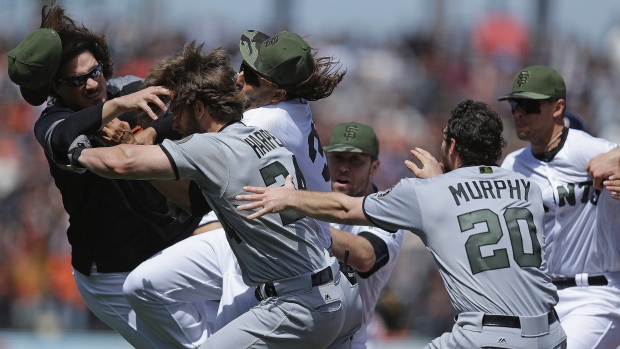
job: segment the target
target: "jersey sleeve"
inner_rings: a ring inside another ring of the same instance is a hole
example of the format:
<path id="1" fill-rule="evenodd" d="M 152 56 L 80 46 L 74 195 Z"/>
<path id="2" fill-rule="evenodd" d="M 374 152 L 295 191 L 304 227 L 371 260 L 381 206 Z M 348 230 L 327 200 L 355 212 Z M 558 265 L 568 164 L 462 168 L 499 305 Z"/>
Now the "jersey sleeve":
<path id="1" fill-rule="evenodd" d="M 364 198 L 363 207 L 364 215 L 376 226 L 391 232 L 394 232 L 400 229 L 410 230 L 416 232 L 422 231 L 422 219 L 421 210 L 415 186 L 417 179 L 409 178 L 405 178 L 392 187 L 384 191 L 368 195 Z"/>
<path id="2" fill-rule="evenodd" d="M 229 175 L 228 177 L 229 168 L 226 153 L 220 141 L 207 134 L 193 134 L 178 141 L 164 140 L 160 147 L 167 153 L 178 179 L 189 179 L 194 181 L 202 188 L 207 188 L 211 195 L 220 197 L 227 187 Z"/>

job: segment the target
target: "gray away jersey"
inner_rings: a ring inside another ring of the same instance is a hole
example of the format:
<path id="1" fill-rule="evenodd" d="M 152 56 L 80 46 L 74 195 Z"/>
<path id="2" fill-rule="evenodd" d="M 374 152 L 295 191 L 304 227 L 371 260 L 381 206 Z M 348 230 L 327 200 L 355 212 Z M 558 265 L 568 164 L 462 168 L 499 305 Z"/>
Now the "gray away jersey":
<path id="1" fill-rule="evenodd" d="M 557 302 L 557 293 L 547 274 L 543 249 L 544 243 L 543 207 L 540 187 L 520 174 L 494 166 L 472 166 L 463 167 L 431 179 L 405 178 L 388 190 L 367 196 L 364 201 L 364 212 L 373 223 L 384 229 L 394 231 L 401 228 L 411 231 L 420 237 L 434 257 L 453 305 L 457 312 L 482 312 L 490 314 L 521 316 L 536 316 L 549 311 Z"/>
<path id="2" fill-rule="evenodd" d="M 163 142 L 162 147 L 168 154 L 179 179 L 192 179 L 201 187 L 203 194 L 215 212 L 226 233 L 230 244 L 240 264 L 243 274 L 244 282 L 250 286 L 312 272 L 325 268 L 328 264 L 324 248 L 320 244 L 317 233 L 320 228 L 316 220 L 288 211 L 266 215 L 254 220 L 245 219 L 253 211 L 239 211 L 236 207 L 244 202 L 235 200 L 235 196 L 243 192 L 243 186 L 282 186 L 287 175 L 294 174 L 296 188 L 306 188 L 293 154 L 284 147 L 281 141 L 263 129 L 235 123 L 227 126 L 217 133 L 195 134 L 176 142 L 167 140 Z"/>

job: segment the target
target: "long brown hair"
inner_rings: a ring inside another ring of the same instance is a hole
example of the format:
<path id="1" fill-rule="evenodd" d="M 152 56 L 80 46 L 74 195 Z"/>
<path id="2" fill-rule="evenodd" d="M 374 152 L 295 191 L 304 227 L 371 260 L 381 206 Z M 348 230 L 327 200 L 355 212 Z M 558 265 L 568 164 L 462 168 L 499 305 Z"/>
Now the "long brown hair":
<path id="1" fill-rule="evenodd" d="M 103 65 L 103 74 L 106 80 L 110 78 L 113 74 L 113 63 L 110 58 L 110 52 L 107 41 L 104 35 L 100 34 L 95 34 L 83 25 L 77 25 L 74 20 L 67 15 L 65 9 L 59 5 L 53 0 L 50 4 L 42 7 L 42 15 L 41 28 L 49 28 L 53 29 L 58 33 L 62 43 L 62 54 L 59 68 L 68 62 L 80 54 L 86 51 L 91 52 L 97 61 Z M 49 93 L 54 97 L 58 98 L 52 88 Z M 59 74 L 62 69 L 58 68 L 55 79 L 60 77 Z"/>
<path id="2" fill-rule="evenodd" d="M 283 89 L 287 91 L 287 99 L 299 98 L 303 98 L 310 101 L 316 101 L 330 96 L 335 88 L 342 80 L 347 70 L 341 72 L 340 69 L 341 68 L 339 60 L 333 57 L 315 57 L 315 70 L 309 79 L 298 85 L 293 87 Z"/>
<path id="3" fill-rule="evenodd" d="M 182 53 L 159 60 L 151 70 L 151 74 L 146 79 L 144 87 L 153 86 L 164 86 L 172 92 L 172 98 L 170 102 L 170 109 L 173 113 L 177 113 L 192 105 L 199 100 L 206 104 L 212 117 L 216 120 L 225 122 L 241 120 L 246 98 L 237 88 L 235 84 L 235 78 L 236 74 L 230 63 L 230 55 L 220 47 L 208 53 L 203 52 L 204 43 L 199 45 L 193 41 L 186 44 Z"/>

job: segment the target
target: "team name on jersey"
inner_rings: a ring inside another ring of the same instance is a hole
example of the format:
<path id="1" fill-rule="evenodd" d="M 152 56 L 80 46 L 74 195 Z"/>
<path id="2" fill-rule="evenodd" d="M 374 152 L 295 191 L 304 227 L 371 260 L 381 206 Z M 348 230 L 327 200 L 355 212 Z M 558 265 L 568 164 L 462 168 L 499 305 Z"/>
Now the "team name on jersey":
<path id="1" fill-rule="evenodd" d="M 251 135 L 244 139 L 245 142 L 252 147 L 259 159 L 270 151 L 279 147 L 285 147 L 283 143 L 276 137 L 271 134 L 265 130 L 258 130 L 251 134 Z"/>
<path id="2" fill-rule="evenodd" d="M 600 190 L 593 189 L 592 184 L 594 183 L 591 181 L 584 181 L 586 182 L 572 183 L 568 183 L 564 185 L 557 186 L 558 204 L 559 207 L 563 207 L 567 204 L 571 206 L 575 206 L 577 202 L 577 196 L 575 192 L 575 187 L 582 189 L 582 194 L 579 199 L 580 203 L 585 204 L 589 202 L 596 206 L 600 194 Z"/>
<path id="3" fill-rule="evenodd" d="M 469 202 L 470 200 L 487 199 L 501 199 L 502 195 L 509 195 L 511 199 L 528 200 L 530 186 L 530 182 L 521 178 L 520 180 L 490 180 L 470 181 L 458 183 L 457 185 L 448 187 L 452 195 L 457 206 L 461 204 L 462 200 Z"/>

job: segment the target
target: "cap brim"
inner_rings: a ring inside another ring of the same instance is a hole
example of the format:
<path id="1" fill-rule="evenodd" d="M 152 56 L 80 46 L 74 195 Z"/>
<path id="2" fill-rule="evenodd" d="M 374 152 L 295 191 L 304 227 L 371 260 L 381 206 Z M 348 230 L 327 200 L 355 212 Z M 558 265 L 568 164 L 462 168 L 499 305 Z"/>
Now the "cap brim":
<path id="1" fill-rule="evenodd" d="M 542 94 L 531 92 L 514 92 L 499 98 L 498 97 L 498 101 L 501 101 L 511 99 L 525 99 L 542 100 L 551 98 L 554 96 L 550 96 Z"/>
<path id="2" fill-rule="evenodd" d="M 342 152 L 361 153 L 367 153 L 362 150 L 362 149 L 352 146 L 348 144 L 337 144 L 333 145 L 330 145 L 323 147 L 323 150 L 327 152 Z"/>
<path id="3" fill-rule="evenodd" d="M 36 89 L 26 88 L 20 86 L 20 90 L 21 94 L 25 101 L 34 106 L 38 106 L 42 104 L 46 101 L 49 94 L 49 84 L 44 86 Z"/>
<path id="4" fill-rule="evenodd" d="M 241 55 L 243 59 L 250 67 L 256 71 L 262 71 L 257 66 L 258 59 L 259 55 L 259 47 L 265 40 L 270 39 L 268 35 L 259 31 L 253 30 L 248 30 L 243 33 L 240 39 L 239 47 Z"/>

